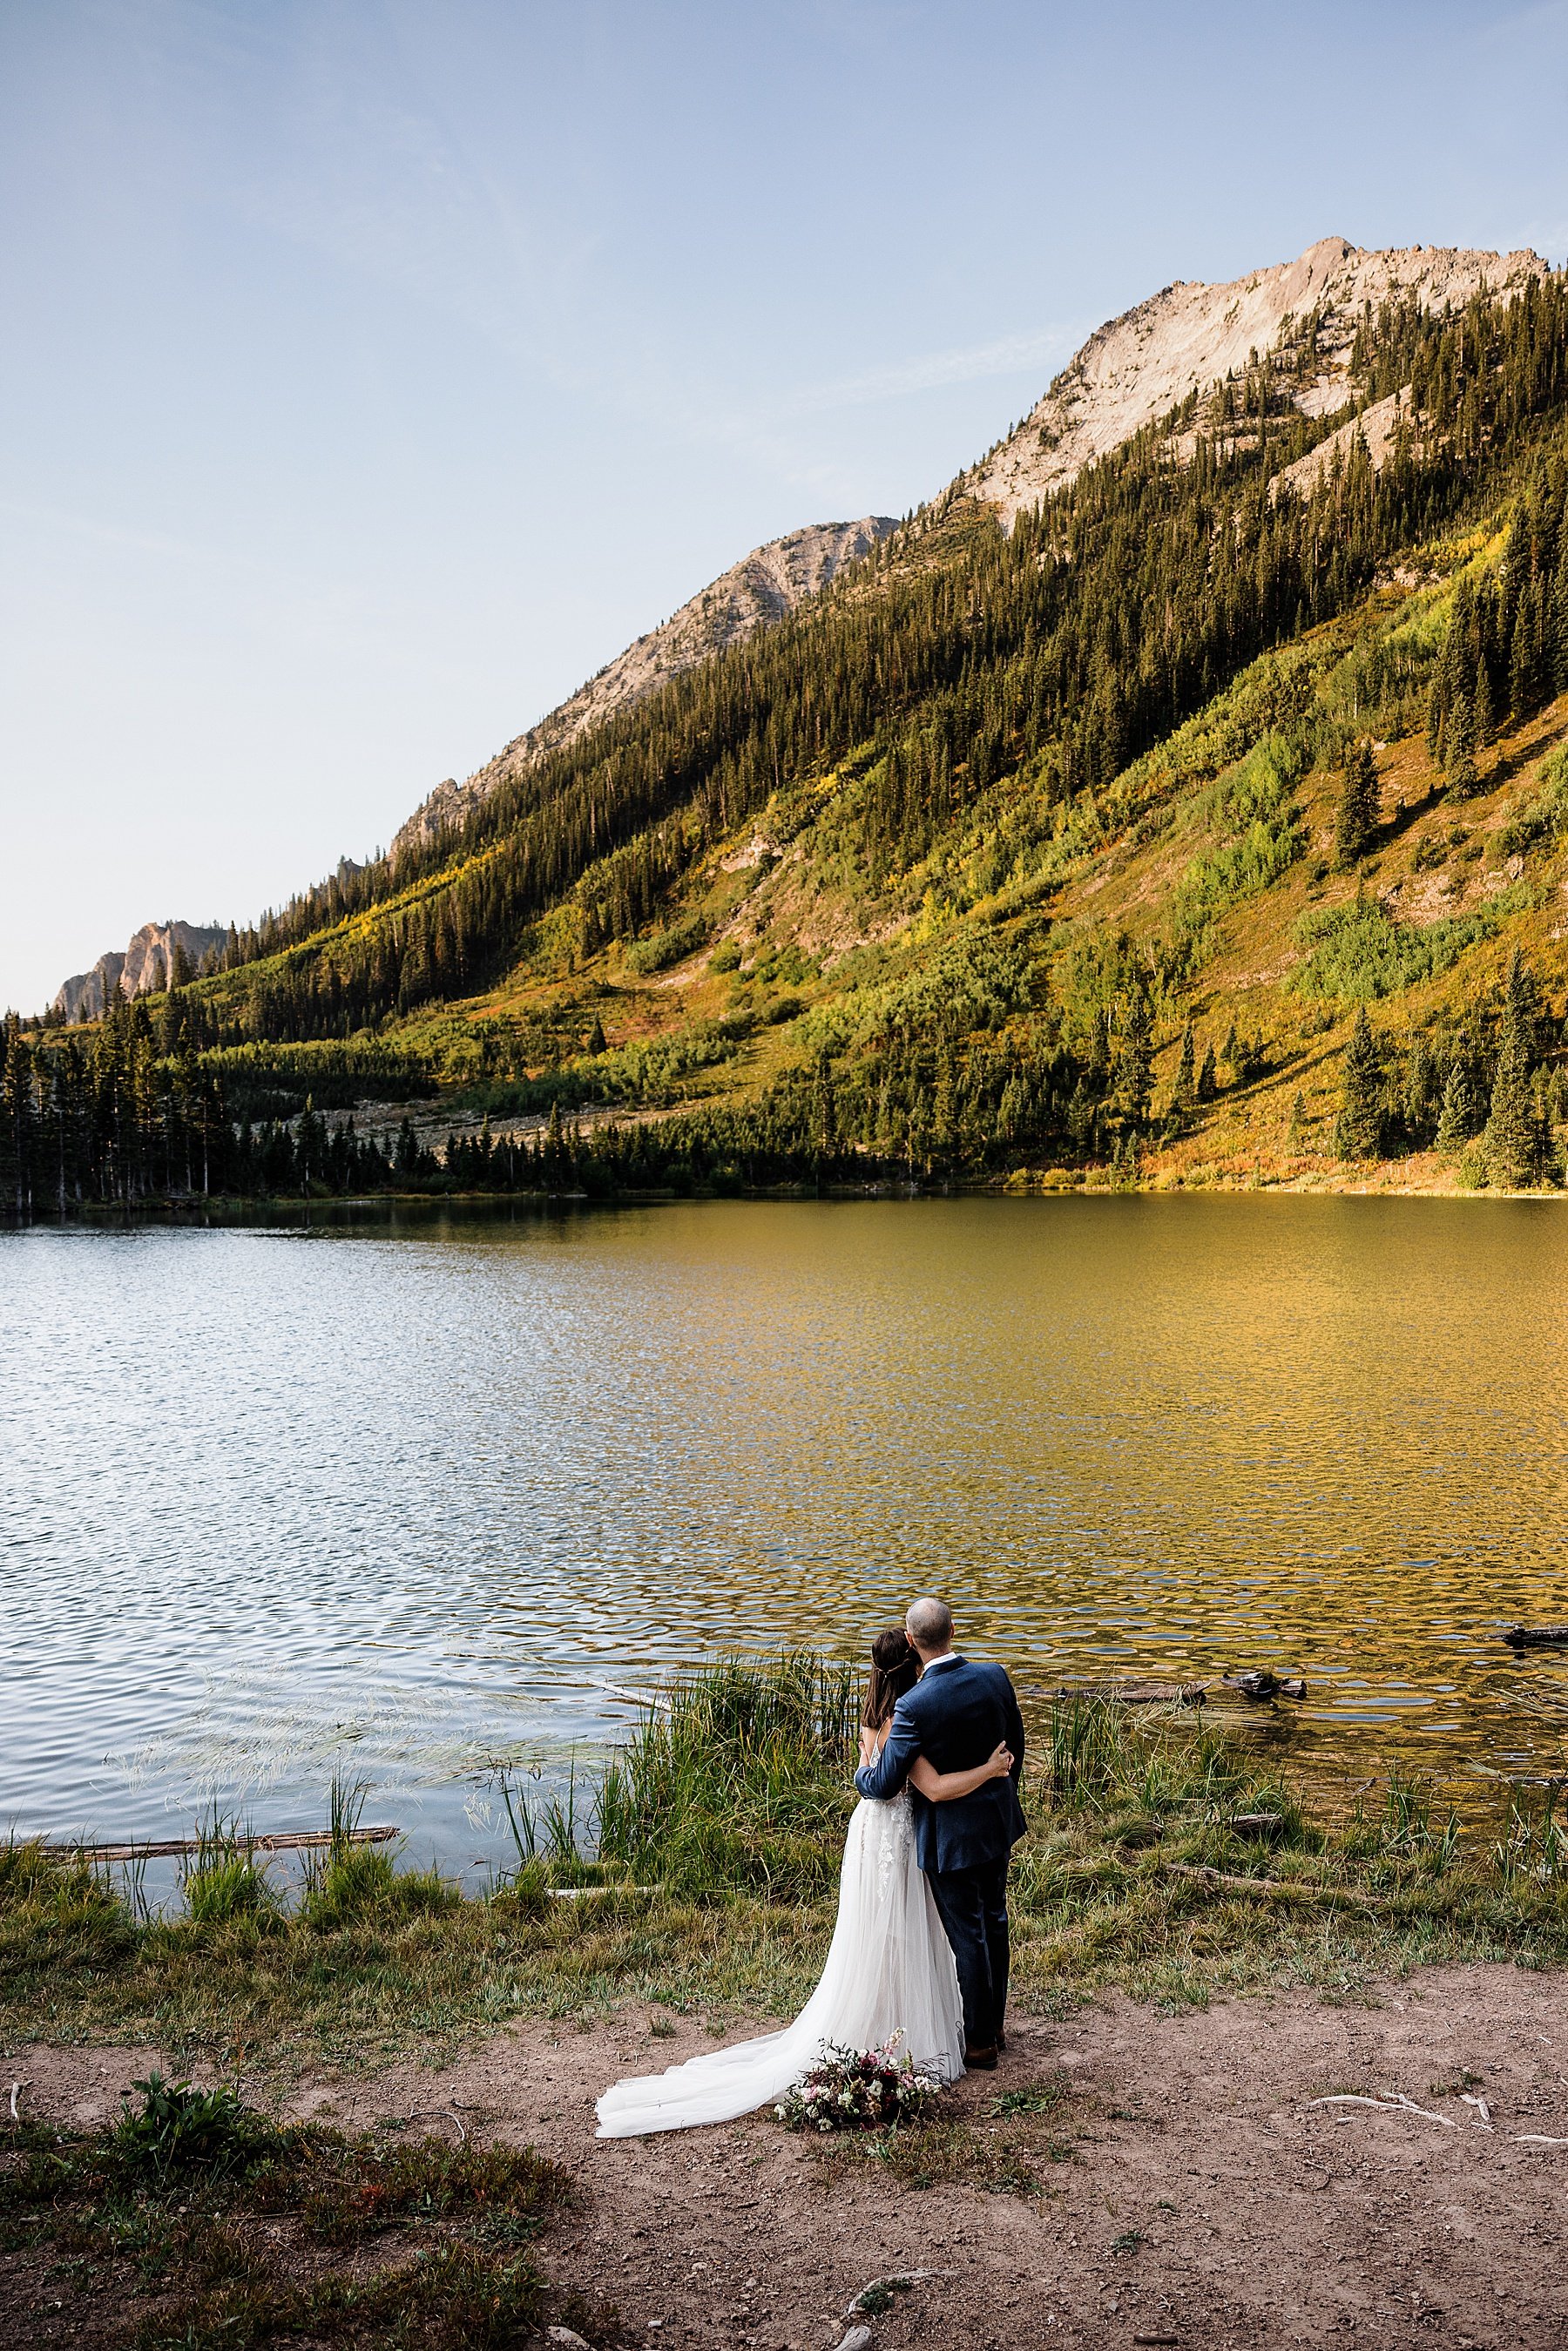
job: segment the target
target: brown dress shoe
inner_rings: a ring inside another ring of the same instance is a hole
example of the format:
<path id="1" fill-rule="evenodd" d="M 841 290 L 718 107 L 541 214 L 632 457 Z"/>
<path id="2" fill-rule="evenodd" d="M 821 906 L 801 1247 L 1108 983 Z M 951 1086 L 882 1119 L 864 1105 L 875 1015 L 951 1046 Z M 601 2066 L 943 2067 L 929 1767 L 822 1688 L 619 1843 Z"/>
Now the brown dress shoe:
<path id="1" fill-rule="evenodd" d="M 966 2070 L 993 2070 L 997 2068 L 998 2053 L 995 2044 L 982 2049 L 965 2049 L 965 2062 Z"/>

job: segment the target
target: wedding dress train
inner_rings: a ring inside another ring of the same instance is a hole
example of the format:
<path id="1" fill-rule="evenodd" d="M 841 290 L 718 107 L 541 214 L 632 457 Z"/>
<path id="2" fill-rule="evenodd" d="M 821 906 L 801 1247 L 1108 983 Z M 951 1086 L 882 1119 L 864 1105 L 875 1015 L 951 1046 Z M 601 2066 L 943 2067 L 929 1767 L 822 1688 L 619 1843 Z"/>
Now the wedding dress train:
<path id="1" fill-rule="evenodd" d="M 920 2069 L 950 2082 L 964 2073 L 962 2005 L 955 1963 L 929 1886 L 916 1861 L 908 1795 L 884 1802 L 860 1801 L 848 1826 L 835 1931 L 819 1985 L 794 2022 L 779 2032 L 698 2056 L 660 2074 L 622 2079 L 598 2099 L 600 2137 L 642 2135 L 730 2120 L 779 2098 L 814 2064 L 825 2042 L 862 2050 L 881 2045 L 902 2029 L 904 2051 Z"/>

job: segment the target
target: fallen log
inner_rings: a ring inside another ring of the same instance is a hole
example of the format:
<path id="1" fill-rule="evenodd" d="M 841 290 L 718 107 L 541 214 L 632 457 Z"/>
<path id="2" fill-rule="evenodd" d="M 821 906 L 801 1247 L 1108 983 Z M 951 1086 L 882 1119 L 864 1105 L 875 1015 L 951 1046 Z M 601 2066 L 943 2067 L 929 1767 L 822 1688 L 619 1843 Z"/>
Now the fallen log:
<path id="1" fill-rule="evenodd" d="M 1172 1706 L 1200 1707 L 1207 1700 L 1207 1685 L 1194 1683 L 1170 1685 L 1149 1682 L 1067 1686 L 1049 1690 L 1034 1687 L 1026 1693 L 1061 1703 L 1079 1699 L 1135 1707 Z"/>
<path id="2" fill-rule="evenodd" d="M 1517 1624 L 1504 1628 L 1501 1635 L 1503 1641 L 1511 1647 L 1517 1649 L 1542 1647 L 1568 1646 L 1568 1626 L 1530 1626 Z"/>
<path id="3" fill-rule="evenodd" d="M 337 1843 L 372 1844 L 392 1840 L 402 1833 L 395 1825 L 382 1824 L 335 1833 L 329 1830 L 247 1834 L 220 1838 L 187 1838 L 109 1844 L 45 1842 L 42 1850 L 52 1856 L 103 1862 L 129 1862 L 152 1858 L 179 1857 L 234 1847 L 260 1853 L 327 1848 Z"/>
<path id="4" fill-rule="evenodd" d="M 1391 1898 L 1309 1881 L 1266 1878 L 1223 1872 L 1208 1865 L 1164 1861 L 1159 1865 L 1166 1873 L 1201 1882 L 1218 1890 L 1239 1892 L 1264 1897 L 1348 1904 L 1353 1907 L 1375 1910 L 1385 1907 Z"/>

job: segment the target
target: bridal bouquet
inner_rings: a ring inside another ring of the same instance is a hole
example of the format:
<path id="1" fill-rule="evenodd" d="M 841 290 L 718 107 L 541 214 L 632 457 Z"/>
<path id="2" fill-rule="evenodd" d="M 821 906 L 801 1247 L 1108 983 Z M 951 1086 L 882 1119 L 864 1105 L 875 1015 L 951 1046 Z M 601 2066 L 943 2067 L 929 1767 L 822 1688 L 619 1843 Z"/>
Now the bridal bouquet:
<path id="1" fill-rule="evenodd" d="M 825 2042 L 818 2061 L 774 2107 L 777 2117 L 792 2127 L 826 2132 L 881 2128 L 897 2122 L 915 2120 L 928 2111 L 944 2086 L 937 2079 L 917 2070 L 909 2055 L 900 2053 L 903 2032 L 895 2032 L 883 2047 L 861 2052 Z"/>

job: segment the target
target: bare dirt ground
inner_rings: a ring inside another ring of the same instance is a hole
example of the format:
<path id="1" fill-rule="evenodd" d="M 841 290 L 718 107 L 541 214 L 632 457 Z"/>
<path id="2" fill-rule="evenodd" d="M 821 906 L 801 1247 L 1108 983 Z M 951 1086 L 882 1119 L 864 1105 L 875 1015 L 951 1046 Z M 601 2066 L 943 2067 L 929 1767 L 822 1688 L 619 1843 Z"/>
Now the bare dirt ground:
<path id="1" fill-rule="evenodd" d="M 931 2186 L 791 2135 L 768 2118 L 642 2141 L 596 2142 L 591 2102 L 612 2077 L 674 2063 L 713 2043 L 699 2023 L 629 2009 L 609 2025 L 519 2023 L 454 2064 L 301 2084 L 288 2109 L 354 2128 L 401 2121 L 525 2139 L 568 2164 L 586 2192 L 580 2215 L 549 2239 L 547 2267 L 619 2306 L 630 2342 L 824 2351 L 844 2335 L 848 2307 L 869 2281 L 915 2268 L 946 2273 L 902 2291 L 870 2323 L 882 2347 L 1311 2345 L 1546 2346 L 1568 2340 L 1568 2147 L 1520 2144 L 1526 2133 L 1568 2141 L 1568 1980 L 1495 1965 L 1428 1970 L 1350 2005 L 1301 1991 L 1165 2015 L 1116 1998 L 1059 2024 L 1019 2018 L 999 2071 L 964 2083 Z M 113 2116 L 120 2091 L 156 2052 L 31 2046 L 7 2053 L 32 2111 L 84 2126 Z M 1023 2132 L 1034 2158 L 1034 2185 L 988 2189 L 998 2144 Z M 1445 2120 L 1310 2102 L 1335 2093 L 1403 2093 Z M 72 2319 L 67 2303 L 37 2314 L 20 2342 L 69 2343 Z M 1041 2084 L 1040 2115 L 998 2115 L 999 2099 L 1025 2107 Z M 1490 2106 L 1490 2130 L 1465 2091 Z"/>

